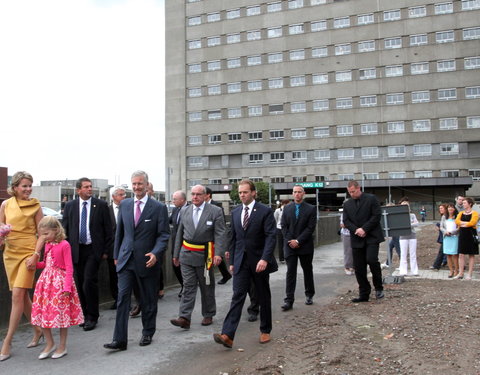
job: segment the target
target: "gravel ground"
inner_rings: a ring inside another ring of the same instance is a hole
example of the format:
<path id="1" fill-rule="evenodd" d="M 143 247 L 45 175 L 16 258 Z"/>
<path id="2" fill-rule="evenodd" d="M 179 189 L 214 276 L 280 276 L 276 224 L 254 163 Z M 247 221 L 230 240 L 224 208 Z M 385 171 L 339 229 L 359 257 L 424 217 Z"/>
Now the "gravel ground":
<path id="1" fill-rule="evenodd" d="M 236 364 L 227 374 L 290 374 L 294 375 L 311 374 L 433 374 L 442 373 L 451 375 L 460 374 L 480 374 L 480 297 L 478 281 L 455 280 L 435 280 L 410 278 L 405 283 L 385 285 L 386 298 L 380 301 L 374 300 L 368 303 L 354 304 L 349 300 L 358 294 L 356 290 L 348 290 L 339 295 L 326 305 L 322 305 L 313 311 L 292 315 L 292 319 L 284 322 L 283 335 L 279 335 L 268 345 L 268 349 L 258 353 L 240 365 Z M 427 224 L 418 233 L 418 260 L 420 269 L 429 269 L 438 251 L 437 232 L 434 224 Z M 398 260 L 395 255 L 394 262 L 398 265 Z M 478 280 L 479 276 L 476 271 L 474 275 Z"/>

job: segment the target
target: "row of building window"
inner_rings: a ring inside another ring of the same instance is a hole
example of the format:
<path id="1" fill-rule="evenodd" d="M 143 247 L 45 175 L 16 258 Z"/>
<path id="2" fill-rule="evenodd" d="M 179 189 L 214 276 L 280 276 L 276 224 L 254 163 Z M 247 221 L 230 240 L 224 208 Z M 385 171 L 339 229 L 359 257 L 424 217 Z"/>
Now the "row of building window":
<path id="1" fill-rule="evenodd" d="M 199 180 L 189 180 L 189 186 L 207 183 L 210 185 L 220 185 L 225 183 L 232 184 L 240 182 L 243 178 L 248 178 L 255 182 L 259 182 L 267 180 L 272 183 L 298 182 L 317 181 L 330 181 L 337 180 L 346 181 L 354 179 L 375 179 L 386 178 L 393 179 L 416 178 L 448 177 L 460 177 L 460 171 L 452 169 L 453 170 L 442 170 L 434 172 L 430 170 L 414 171 L 409 172 L 401 171 L 396 171 L 385 173 L 364 173 L 356 176 L 354 173 L 342 174 L 338 174 L 330 176 L 293 176 L 289 177 L 281 176 L 273 176 L 269 178 L 257 177 L 230 178 L 226 179 L 218 178 L 213 178 L 205 179 L 205 181 Z M 480 169 L 468 169 L 468 176 L 471 176 L 473 180 L 480 180 Z"/>
<path id="2" fill-rule="evenodd" d="M 381 12 L 361 14 L 353 16 L 348 16 L 338 17 L 331 20 L 331 28 L 343 28 L 353 26 L 353 21 L 356 17 L 356 25 L 364 25 L 374 23 L 376 18 L 385 22 L 396 21 L 402 19 L 402 10 L 405 17 L 412 18 L 426 17 L 428 15 L 436 15 L 449 14 L 454 12 L 454 6 L 453 1 L 434 3 L 431 11 L 427 11 L 427 5 L 416 6 L 402 9 L 393 9 Z M 307 1 L 299 0 L 289 0 L 286 7 L 282 5 L 282 1 L 269 2 L 262 10 L 262 5 L 254 5 L 243 8 L 238 8 L 196 15 L 187 17 L 187 26 L 195 26 L 207 23 L 218 22 L 222 20 L 228 20 L 259 15 L 263 13 L 272 13 L 288 10 L 301 8 L 307 5 Z M 461 0 L 461 10 L 466 11 L 480 9 L 480 0 Z M 325 4 L 326 0 L 311 0 L 309 5 L 313 6 Z M 327 29 L 326 20 L 325 20 L 325 29 Z"/>
<path id="3" fill-rule="evenodd" d="M 371 135 L 382 134 L 392 134 L 405 133 L 407 126 L 410 132 L 417 132 L 432 131 L 432 122 L 436 130 L 455 130 L 459 128 L 459 119 L 455 117 L 441 118 L 437 120 L 423 119 L 408 121 L 390 121 L 382 124 L 374 123 L 367 123 L 352 125 L 342 125 L 307 128 L 295 128 L 287 130 L 281 129 L 276 129 L 267 131 L 259 130 L 244 132 L 231 132 L 224 134 L 210 134 L 205 136 L 208 144 L 221 144 L 222 142 L 235 143 L 239 143 L 245 140 L 252 142 L 260 142 L 266 139 L 273 141 L 284 140 L 289 133 L 291 139 L 305 139 L 310 137 L 317 138 L 326 138 L 331 136 L 332 131 L 338 136 Z M 480 116 L 468 116 L 464 120 L 467 128 L 471 129 L 476 128 L 480 128 Z M 198 146 L 203 145 L 204 139 L 203 135 L 192 135 L 188 137 L 188 146 Z"/>
<path id="4" fill-rule="evenodd" d="M 236 82 L 232 82 L 221 84 L 216 84 L 200 87 L 187 88 L 187 94 L 190 98 L 214 95 L 229 94 L 251 91 L 263 90 L 264 88 L 273 89 L 284 88 L 287 84 L 291 87 L 298 87 L 310 85 L 327 84 L 332 81 L 337 82 L 346 82 L 354 80 L 364 80 L 380 78 L 387 78 L 403 76 L 408 65 L 391 65 L 383 67 L 378 67 L 366 68 L 355 70 L 345 70 L 326 73 L 317 73 L 287 77 L 276 77 L 263 80 L 257 80 Z M 447 59 L 434 62 L 419 62 L 409 64 L 410 75 L 429 74 L 432 66 L 436 68 L 436 72 L 449 72 L 457 70 L 457 61 L 454 59 Z M 463 59 L 463 66 L 465 70 L 477 69 L 480 68 L 480 56 L 468 57 Z M 460 64 L 461 66 L 462 60 L 459 60 Z"/>
<path id="5" fill-rule="evenodd" d="M 212 36 L 204 38 L 207 47 L 213 47 L 225 44 L 235 44 L 244 41 L 254 41 L 269 38 L 276 38 L 284 36 L 284 26 L 278 26 L 269 28 L 265 30 L 253 30 L 223 35 Z M 401 37 L 392 37 L 383 39 L 383 49 L 392 49 L 401 48 L 403 43 L 407 43 L 411 46 L 417 46 L 429 44 L 429 38 L 427 33 L 409 35 L 407 40 L 404 42 Z M 444 30 L 430 34 L 430 44 L 434 41 L 439 44 L 444 43 L 454 42 L 456 39 L 455 35 L 457 30 Z M 370 52 L 380 48 L 379 44 L 380 40 L 357 41 L 357 50 L 359 53 L 366 52 Z M 478 39 L 480 34 L 478 26 L 473 28 L 466 28 L 458 31 L 462 36 L 463 40 Z M 335 44 L 335 55 L 343 55 L 352 53 L 352 43 Z M 288 25 L 288 35 L 294 35 L 303 34 L 306 30 L 307 23 L 303 24 L 298 24 Z M 188 49 L 192 50 L 202 48 L 202 39 L 187 40 Z M 309 22 L 311 32 L 319 31 L 314 22 Z"/>
<path id="6" fill-rule="evenodd" d="M 330 110 L 330 99 L 319 99 L 317 100 L 293 102 L 289 103 L 256 105 L 245 107 L 239 107 L 220 109 L 212 109 L 204 111 L 196 111 L 188 112 L 187 117 L 189 122 L 204 121 L 203 115 L 205 112 L 207 120 L 233 119 L 245 117 L 245 113 L 248 117 L 264 116 L 264 109 L 267 115 L 277 115 L 287 113 L 300 113 Z M 345 109 L 374 107 L 378 105 L 399 105 L 408 104 L 405 98 L 406 96 L 411 98 L 411 103 L 424 103 L 430 101 L 430 91 L 416 91 L 409 93 L 391 93 L 379 95 L 368 95 L 357 97 L 348 97 L 331 99 L 335 101 L 335 109 Z M 444 101 L 457 100 L 457 88 L 437 89 L 437 101 Z M 480 98 L 480 86 L 465 87 L 465 99 L 476 99 Z"/>
<path id="7" fill-rule="evenodd" d="M 427 144 L 415 144 L 411 146 L 399 145 L 380 147 L 375 146 L 371 147 L 351 148 L 326 149 L 308 150 L 297 150 L 289 152 L 280 151 L 267 153 L 251 153 L 244 155 L 248 160 L 248 164 L 258 164 L 269 163 L 273 164 L 290 162 L 295 163 L 341 161 L 356 160 L 360 158 L 364 160 L 377 159 L 385 157 L 392 158 L 432 157 L 434 153 L 441 156 L 450 156 L 459 154 L 459 144 L 454 142 L 449 143 L 441 143 L 437 145 Z M 200 156 L 190 156 L 188 159 L 188 166 L 193 168 L 200 167 L 205 167 L 205 163 L 208 157 Z"/>
<path id="8" fill-rule="evenodd" d="M 277 52 L 265 54 L 261 54 L 246 56 L 239 56 L 225 59 L 209 60 L 210 61 L 191 63 L 187 64 L 187 72 L 191 74 L 196 73 L 200 73 L 203 71 L 216 71 L 224 69 L 233 69 L 248 66 L 246 67 L 256 66 L 264 64 L 273 64 L 285 62 L 288 56 L 288 61 L 299 61 L 311 58 L 311 59 L 324 58 L 329 56 L 334 49 L 335 55 L 347 55 L 353 52 L 350 43 L 327 46 L 323 46 Z M 376 41 L 370 41 L 358 42 L 358 46 L 363 49 L 358 53 L 367 52 L 368 48 L 373 48 L 368 51 L 374 51 Z M 463 29 L 463 33 L 468 33 L 470 39 L 480 39 L 480 27 Z M 388 41 L 389 48 L 400 48 L 402 45 L 402 37 L 385 39 L 385 44 Z"/>

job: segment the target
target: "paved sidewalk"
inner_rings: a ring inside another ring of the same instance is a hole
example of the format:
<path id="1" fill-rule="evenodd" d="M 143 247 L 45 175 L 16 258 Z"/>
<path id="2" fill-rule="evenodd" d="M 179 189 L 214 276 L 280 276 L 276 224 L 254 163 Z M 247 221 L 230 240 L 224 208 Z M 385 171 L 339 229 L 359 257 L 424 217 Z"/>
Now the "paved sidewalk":
<path id="1" fill-rule="evenodd" d="M 190 330 L 186 331 L 170 324 L 169 320 L 178 316 L 179 301 L 177 297 L 178 287 L 169 288 L 164 298 L 158 301 L 157 330 L 151 345 L 144 347 L 137 345 L 141 335 L 141 319 L 137 318 L 129 320 L 129 333 L 128 350 L 123 352 L 112 352 L 103 348 L 103 344 L 111 341 L 115 319 L 115 310 L 101 309 L 99 323 L 96 329 L 90 332 L 85 332 L 79 327 L 69 328 L 68 354 L 65 358 L 40 360 L 36 359 L 44 346 L 28 349 L 24 346 L 31 340 L 31 330 L 27 327 L 21 327 L 14 337 L 12 348 L 12 357 L 8 360 L 0 363 L 0 375 L 15 375 L 19 374 L 52 375 L 58 374 L 79 375 L 89 374 L 114 375 L 132 374 L 139 375 L 162 375 L 181 374 L 208 375 L 222 373 L 239 355 L 247 359 L 265 347 L 258 342 L 259 332 L 259 321 L 252 323 L 246 321 L 248 297 L 237 334 L 234 349 L 243 348 L 243 352 L 228 350 L 215 343 L 212 338 L 212 333 L 220 331 L 222 323 L 230 304 L 232 292 L 232 280 L 225 285 L 216 285 L 217 314 L 212 325 L 205 327 L 201 326 L 201 312 L 200 296 L 198 296 Z M 279 271 L 271 274 L 272 308 L 274 325 L 272 333 L 273 340 L 281 334 L 282 322 L 293 319 L 296 314 L 311 311 L 329 303 L 332 298 L 356 287 L 355 278 L 344 274 L 343 269 L 343 248 L 341 242 L 316 248 L 314 259 L 314 268 L 316 291 L 313 306 L 305 306 L 304 299 L 303 277 L 300 265 L 298 271 L 295 306 L 291 311 L 283 312 L 280 308 L 284 298 L 286 265 L 279 263 Z M 58 332 L 54 331 L 54 337 L 58 341 Z M 5 336 L 5 331 L 0 333 L 0 340 Z M 220 276 L 216 275 L 217 282 Z"/>

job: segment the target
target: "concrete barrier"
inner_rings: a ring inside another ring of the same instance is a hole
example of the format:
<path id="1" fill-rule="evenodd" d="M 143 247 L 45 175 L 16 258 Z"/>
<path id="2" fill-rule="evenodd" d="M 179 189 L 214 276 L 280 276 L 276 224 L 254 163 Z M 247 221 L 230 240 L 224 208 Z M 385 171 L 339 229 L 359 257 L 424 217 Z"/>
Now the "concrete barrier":
<path id="1" fill-rule="evenodd" d="M 339 241 L 339 237 L 337 233 L 339 228 L 339 223 L 338 216 L 327 216 L 318 218 L 317 227 L 315 234 L 315 246 L 317 247 Z M 11 294 L 9 290 L 5 270 L 3 263 L 3 251 L 0 261 L 0 329 L 7 328 L 11 306 Z M 108 270 L 106 261 L 102 261 L 99 270 L 99 287 L 100 303 L 110 303 L 112 299 L 109 288 Z M 163 266 L 164 281 L 165 287 L 173 286 L 178 284 L 172 268 L 171 244 L 170 243 L 167 252 L 164 254 L 162 268 Z M 27 323 L 26 319 L 22 317 L 22 323 Z M 40 271 L 37 271 L 37 278 L 40 273 Z M 33 290 L 30 292 L 33 294 Z"/>

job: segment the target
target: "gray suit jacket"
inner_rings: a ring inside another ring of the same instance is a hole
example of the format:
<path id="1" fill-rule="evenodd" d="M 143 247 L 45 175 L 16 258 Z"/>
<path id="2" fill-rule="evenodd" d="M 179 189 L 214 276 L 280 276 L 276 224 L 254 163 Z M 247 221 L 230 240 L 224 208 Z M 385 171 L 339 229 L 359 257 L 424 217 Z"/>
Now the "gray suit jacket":
<path id="1" fill-rule="evenodd" d="M 205 204 L 200 217 L 197 228 L 194 227 L 193 218 L 193 210 L 196 206 L 192 204 L 182 209 L 181 217 L 176 236 L 173 258 L 179 258 L 181 263 L 193 266 L 201 266 L 205 264 L 204 252 L 190 251 L 182 247 L 183 240 L 192 243 L 201 244 L 213 241 L 215 245 L 215 255 L 223 256 L 227 249 L 228 239 L 224 217 L 222 209 L 212 204 Z"/>

